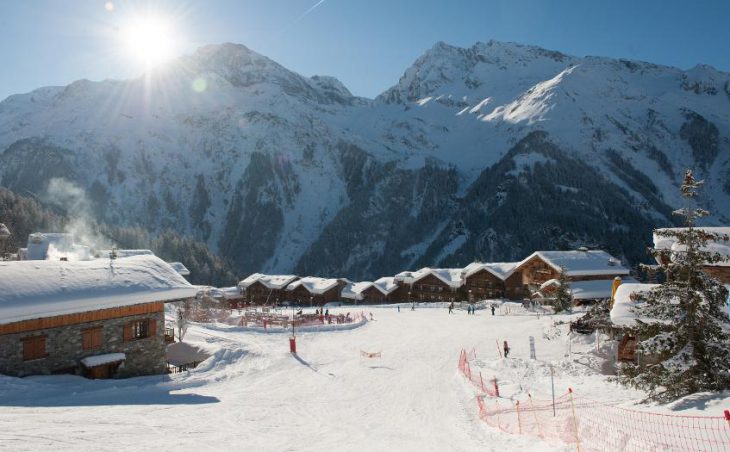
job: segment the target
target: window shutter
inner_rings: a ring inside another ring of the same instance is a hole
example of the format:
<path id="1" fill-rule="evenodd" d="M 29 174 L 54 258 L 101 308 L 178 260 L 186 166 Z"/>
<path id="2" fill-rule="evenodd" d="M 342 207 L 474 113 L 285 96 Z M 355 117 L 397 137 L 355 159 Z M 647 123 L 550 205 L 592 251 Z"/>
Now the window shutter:
<path id="1" fill-rule="evenodd" d="M 34 354 L 33 353 L 33 342 L 30 340 L 24 340 L 23 343 L 23 360 L 27 361 L 33 359 Z"/>
<path id="2" fill-rule="evenodd" d="M 30 360 L 39 359 L 46 356 L 45 336 L 39 336 L 23 339 L 22 343 L 23 345 L 23 360 Z"/>
<path id="3" fill-rule="evenodd" d="M 92 348 L 93 348 L 92 335 L 92 330 L 86 330 L 82 332 L 82 347 L 84 350 L 88 350 Z"/>
<path id="4" fill-rule="evenodd" d="M 148 336 L 151 337 L 155 337 L 156 335 L 156 319 L 149 319 L 148 322 Z"/>
<path id="5" fill-rule="evenodd" d="M 127 342 L 131 340 L 132 338 L 132 323 L 128 323 L 124 325 L 123 336 L 124 341 Z"/>

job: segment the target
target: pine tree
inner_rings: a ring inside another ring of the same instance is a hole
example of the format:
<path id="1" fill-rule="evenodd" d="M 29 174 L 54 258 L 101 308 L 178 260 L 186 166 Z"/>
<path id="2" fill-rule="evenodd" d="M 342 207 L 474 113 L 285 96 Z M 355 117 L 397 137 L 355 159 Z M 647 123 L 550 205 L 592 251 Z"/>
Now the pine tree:
<path id="1" fill-rule="evenodd" d="M 660 286 L 640 297 L 644 304 L 636 308 L 637 325 L 628 333 L 637 338 L 638 363 L 624 364 L 618 370 L 617 381 L 648 392 L 648 399 L 666 402 L 701 391 L 718 391 L 730 389 L 730 325 L 726 304 L 728 293 L 722 284 L 702 270 L 703 265 L 714 264 L 724 259 L 721 255 L 707 251 L 707 242 L 722 238 L 695 227 L 696 220 L 709 214 L 706 210 L 691 207 L 703 182 L 695 180 L 691 170 L 687 170 L 681 189 L 682 195 L 687 201 L 686 207 L 674 212 L 684 218 L 686 228 L 654 231 L 657 235 L 674 239 L 677 244 L 670 249 L 650 249 L 666 276 L 666 281 Z"/>
<path id="2" fill-rule="evenodd" d="M 558 284 L 555 295 L 552 301 L 552 304 L 556 313 L 570 310 L 572 306 L 572 298 L 570 284 L 567 277 L 565 268 L 562 267 L 558 278 Z"/>

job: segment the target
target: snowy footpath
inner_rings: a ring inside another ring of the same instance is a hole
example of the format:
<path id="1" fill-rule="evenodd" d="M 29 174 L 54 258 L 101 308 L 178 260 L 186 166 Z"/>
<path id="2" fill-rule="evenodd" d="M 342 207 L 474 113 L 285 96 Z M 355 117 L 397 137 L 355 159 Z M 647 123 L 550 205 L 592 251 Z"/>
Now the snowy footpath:
<path id="1" fill-rule="evenodd" d="M 553 318 L 521 315 L 491 316 L 487 310 L 470 316 L 461 310 L 450 316 L 445 309 L 411 309 L 372 308 L 375 319 L 358 328 L 343 331 L 311 332 L 297 334 L 298 355 L 290 355 L 287 335 L 241 331 L 234 328 L 191 327 L 185 340 L 212 355 L 197 368 L 180 374 L 107 381 L 91 381 L 69 376 L 38 377 L 22 379 L 0 377 L 0 450 L 118 450 L 122 449 L 296 451 L 342 450 L 355 451 L 393 450 L 404 451 L 574 450 L 567 446 L 548 445 L 536 439 L 500 432 L 479 420 L 473 387 L 458 373 L 457 364 L 462 347 L 479 350 L 480 368 L 504 380 L 504 396 L 530 391 L 543 397 L 550 393 L 548 363 L 555 363 L 556 391 L 562 393 L 568 386 L 595 399 L 637 401 L 641 395 L 606 382 L 600 371 L 600 361 L 592 352 L 598 345 L 591 336 L 568 342 L 564 330 L 552 327 Z M 728 399 L 716 395 L 684 404 L 681 412 L 716 414 L 726 407 Z M 496 342 L 509 341 L 512 351 L 508 359 L 499 359 Z M 528 336 L 534 336 L 538 361 L 530 361 Z M 362 352 L 381 353 L 380 359 L 360 356 Z"/>

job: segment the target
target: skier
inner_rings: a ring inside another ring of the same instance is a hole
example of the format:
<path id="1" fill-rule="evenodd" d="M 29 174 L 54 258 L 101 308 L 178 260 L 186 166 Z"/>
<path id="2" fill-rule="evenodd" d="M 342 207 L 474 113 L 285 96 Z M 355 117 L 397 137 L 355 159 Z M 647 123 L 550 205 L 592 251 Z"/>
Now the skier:
<path id="1" fill-rule="evenodd" d="M 448 313 L 451 314 L 452 314 L 453 306 L 453 302 L 449 304 L 448 309 Z"/>
<path id="2" fill-rule="evenodd" d="M 374 320 L 372 312 L 370 312 L 369 315 L 370 315 L 370 319 L 371 321 Z"/>
<path id="3" fill-rule="evenodd" d="M 415 302 L 413 302 L 412 305 L 411 310 L 414 311 L 415 311 Z"/>
<path id="4" fill-rule="evenodd" d="M 507 358 L 509 353 L 510 349 L 508 345 L 508 341 L 507 343 L 506 339 L 503 343 L 504 355 L 505 358 Z"/>
<path id="5" fill-rule="evenodd" d="M 400 312 L 400 305 L 397 306 L 397 311 Z"/>
<path id="6" fill-rule="evenodd" d="M 491 308 L 491 313 L 494 317 L 495 313 L 495 307 L 492 303 Z"/>

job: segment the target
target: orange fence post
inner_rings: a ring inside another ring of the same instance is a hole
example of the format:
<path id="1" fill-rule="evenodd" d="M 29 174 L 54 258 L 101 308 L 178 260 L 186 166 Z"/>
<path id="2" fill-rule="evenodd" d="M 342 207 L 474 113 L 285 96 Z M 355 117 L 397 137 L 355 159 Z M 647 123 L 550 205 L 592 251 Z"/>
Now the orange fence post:
<path id="1" fill-rule="evenodd" d="M 497 338 L 496 340 L 496 345 L 500 359 L 502 358 L 502 353 L 499 345 L 499 341 Z"/>
<path id="2" fill-rule="evenodd" d="M 724 415 L 725 419 L 728 424 L 729 428 L 730 426 L 730 410 L 724 410 Z"/>
<path id="3" fill-rule="evenodd" d="M 518 430 L 519 434 L 522 434 L 522 429 L 520 411 L 520 403 L 519 401 L 520 400 L 516 401 L 516 411 L 518 423 Z"/>
<path id="4" fill-rule="evenodd" d="M 495 399 L 495 403 L 496 407 L 495 414 L 497 424 L 497 428 L 501 429 L 500 419 L 499 414 L 500 408 L 498 403 L 498 399 Z"/>
<path id="5" fill-rule="evenodd" d="M 532 395 L 528 393 L 528 399 L 530 403 L 530 407 L 533 414 L 538 431 L 538 436 L 544 439 L 544 435 L 538 419 L 536 409 L 535 411 L 533 401 L 531 396 Z"/>
<path id="6" fill-rule="evenodd" d="M 493 381 L 494 392 L 496 397 L 500 397 L 498 383 L 497 378 L 498 377 L 494 376 Z"/>
<path id="7" fill-rule="evenodd" d="M 575 412 L 575 409 L 573 397 L 573 392 L 572 388 L 568 388 L 571 406 L 572 416 L 575 433 L 576 445 L 577 451 L 580 452 L 580 442 L 578 430 L 578 424 Z"/>

